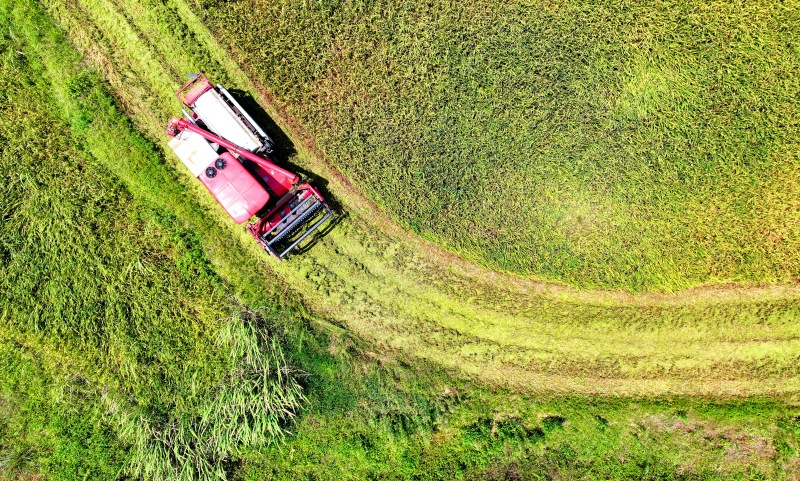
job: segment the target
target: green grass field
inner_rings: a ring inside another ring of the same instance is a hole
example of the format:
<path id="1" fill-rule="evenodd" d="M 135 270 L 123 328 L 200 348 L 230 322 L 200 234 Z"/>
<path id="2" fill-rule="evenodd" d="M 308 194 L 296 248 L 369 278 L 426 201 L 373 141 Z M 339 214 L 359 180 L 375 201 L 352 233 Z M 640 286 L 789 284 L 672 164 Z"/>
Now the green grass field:
<path id="1" fill-rule="evenodd" d="M 320 152 L 395 220 L 450 250 L 488 267 L 584 287 L 672 291 L 702 284 L 731 281 L 756 284 L 794 282 L 800 273 L 800 184 L 796 173 L 800 163 L 800 101 L 795 93 L 800 89 L 800 2 L 710 2 L 686 1 L 632 2 L 452 2 L 236 1 L 196 2 L 213 32 L 266 90 L 279 110 L 296 121 Z"/>
<path id="2" fill-rule="evenodd" d="M 84 451 L 90 451 L 103 477 L 114 477 L 122 446 L 127 449 L 127 473 L 147 479 L 211 477 L 224 475 L 218 460 L 279 441 L 287 434 L 283 426 L 305 405 L 297 371 L 287 368 L 275 322 L 264 316 L 280 316 L 279 304 L 265 314 L 245 312 L 226 296 L 225 288 L 195 244 L 193 232 L 179 227 L 172 213 L 137 203 L 114 175 L 86 151 L 77 134 L 101 128 L 103 121 L 117 122 L 116 136 L 130 148 L 128 159 L 153 153 L 116 110 L 94 74 L 85 70 L 61 70 L 59 80 L 50 79 L 47 67 L 67 66 L 77 58 L 52 26 L 36 31 L 31 24 L 15 25 L 1 37 L 3 101 L 0 129 L 2 133 L 2 260 L 0 287 L 4 294 L 0 310 L 5 392 L 31 403 L 60 406 L 40 430 L 57 438 L 68 438 L 44 464 L 45 471 L 69 480 Z M 19 20 L 24 4 L 3 17 Z M 57 113 L 73 116 L 69 125 Z M 31 380 L 26 371 L 38 373 Z M 80 440 L 82 430 L 90 439 Z M 13 453 L 10 460 L 25 454 Z"/>
<path id="3" fill-rule="evenodd" d="M 800 472 L 798 289 L 794 285 L 752 288 L 725 286 L 666 295 L 583 290 L 522 280 L 480 269 L 406 233 L 364 202 L 360 192 L 308 148 L 297 120 L 275 109 L 262 85 L 254 85 L 181 0 L 63 0 L 39 4 L 32 0 L 14 0 L 0 6 L 2 61 L 0 229 L 0 479 L 93 479 L 136 474 L 143 478 L 345 479 L 794 479 Z M 322 177 L 343 218 L 304 255 L 279 264 L 270 260 L 221 211 L 164 146 L 163 123 L 179 108 L 171 95 L 186 73 L 203 69 L 228 87 L 252 94 L 278 124 L 268 125 L 279 140 L 280 159 Z M 275 417 L 274 405 L 252 402 L 264 393 L 283 394 L 296 418 Z M 269 376 L 271 362 L 292 366 L 289 377 Z M 251 389 L 260 380 L 269 383 L 264 392 Z"/>

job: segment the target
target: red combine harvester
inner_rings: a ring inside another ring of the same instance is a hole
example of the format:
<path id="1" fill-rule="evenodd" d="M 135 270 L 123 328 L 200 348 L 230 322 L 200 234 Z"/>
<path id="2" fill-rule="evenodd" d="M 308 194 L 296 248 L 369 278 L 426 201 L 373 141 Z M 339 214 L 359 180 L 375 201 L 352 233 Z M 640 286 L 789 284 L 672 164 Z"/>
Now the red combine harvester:
<path id="1" fill-rule="evenodd" d="M 234 220 L 241 224 L 258 214 L 258 219 L 245 227 L 264 249 L 282 259 L 332 216 L 332 212 L 319 191 L 295 174 L 276 165 L 264 155 L 272 152 L 272 141 L 231 95 L 221 85 L 213 86 L 201 72 L 175 93 L 188 111 L 184 109 L 185 119 L 174 117 L 170 119 L 166 132 L 171 138 L 169 145 L 194 176 L 199 179 Z M 313 221 L 310 228 L 302 229 Z"/>

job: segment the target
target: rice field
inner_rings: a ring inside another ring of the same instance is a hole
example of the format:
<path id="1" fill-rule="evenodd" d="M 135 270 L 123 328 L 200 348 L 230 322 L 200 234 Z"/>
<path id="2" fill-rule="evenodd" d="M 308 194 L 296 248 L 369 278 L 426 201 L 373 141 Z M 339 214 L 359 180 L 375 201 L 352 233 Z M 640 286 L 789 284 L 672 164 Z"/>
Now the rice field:
<path id="1" fill-rule="evenodd" d="M 23 168 L 3 169 L 1 341 L 0 412 L 0 478 L 35 472 L 58 480 L 119 471 L 144 478 L 327 479 L 484 479 L 585 477 L 599 479 L 749 478 L 790 479 L 798 474 L 798 290 L 795 284 L 697 288 L 673 294 L 587 289 L 521 279 L 475 266 L 410 233 L 368 202 L 308 133 L 307 125 L 267 87 L 262 76 L 240 68 L 224 37 L 220 46 L 189 4 L 176 0 L 60 0 L 39 4 L 30 0 L 16 0 L 0 7 L 8 32 L 3 40 L 2 166 L 24 159 Z M 301 255 L 280 264 L 271 260 L 221 210 L 164 146 L 163 123 L 179 109 L 172 95 L 185 72 L 200 71 L 265 107 L 267 127 L 278 141 L 279 161 L 319 177 L 341 214 L 338 223 Z M 259 392 L 247 390 L 265 371 L 291 374 L 268 378 L 268 393 L 286 393 L 296 420 L 259 415 L 263 429 L 236 431 Z M 203 424 L 211 410 L 227 422 Z M 264 358 L 252 364 L 254 344 Z M 289 367 L 269 371 L 270 362 Z"/>

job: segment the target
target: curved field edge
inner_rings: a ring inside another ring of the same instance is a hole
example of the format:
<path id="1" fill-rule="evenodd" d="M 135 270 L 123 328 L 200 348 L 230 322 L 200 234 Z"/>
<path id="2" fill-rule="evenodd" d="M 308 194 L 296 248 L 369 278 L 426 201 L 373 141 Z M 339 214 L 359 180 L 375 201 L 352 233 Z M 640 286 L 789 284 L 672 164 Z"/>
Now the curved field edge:
<path id="1" fill-rule="evenodd" d="M 130 163 L 131 151 L 144 147 L 115 144 L 113 124 L 88 131 L 86 141 L 95 155 L 137 195 L 175 210 L 183 221 L 199 230 L 206 253 L 226 280 L 244 298 L 263 290 L 278 295 L 282 288 L 300 296 L 309 309 L 349 329 L 376 348 L 432 361 L 463 375 L 532 392 L 578 393 L 629 396 L 690 395 L 725 397 L 766 395 L 796 400 L 800 386 L 797 369 L 800 343 L 797 321 L 800 290 L 795 286 L 695 290 L 672 295 L 639 295 L 574 289 L 537 283 L 487 271 L 441 251 L 392 225 L 331 169 L 327 167 L 299 142 L 284 141 L 283 152 L 297 151 L 289 161 L 328 180 L 327 188 L 342 205 L 341 220 L 302 255 L 281 264 L 268 259 L 239 227 L 234 225 L 169 152 L 140 151 L 145 163 Z M 206 71 L 214 79 L 230 87 L 257 93 L 246 76 L 208 34 L 184 1 L 71 0 L 48 2 L 46 9 L 58 20 L 90 64 L 101 70 L 125 111 L 148 139 L 164 149 L 163 122 L 179 110 L 172 95 L 181 82 L 181 72 Z M 260 97 L 272 119 L 291 137 L 290 125 Z M 55 88 L 63 81 L 63 69 L 48 65 Z"/>
<path id="2" fill-rule="evenodd" d="M 274 94 L 273 103 L 296 118 L 329 161 L 356 181 L 361 190 L 395 218 L 420 234 L 485 265 L 580 286 L 648 290 L 675 290 L 712 282 L 779 283 L 797 280 L 800 233 L 800 185 L 796 174 L 800 161 L 800 101 L 792 94 L 800 88 L 800 46 L 793 32 L 800 28 L 799 2 L 754 1 L 742 4 L 669 1 L 642 3 L 612 1 L 601 3 L 478 0 L 474 2 L 305 2 L 297 0 L 234 1 L 194 0 L 198 12 L 220 42 L 228 47 L 250 76 Z"/>

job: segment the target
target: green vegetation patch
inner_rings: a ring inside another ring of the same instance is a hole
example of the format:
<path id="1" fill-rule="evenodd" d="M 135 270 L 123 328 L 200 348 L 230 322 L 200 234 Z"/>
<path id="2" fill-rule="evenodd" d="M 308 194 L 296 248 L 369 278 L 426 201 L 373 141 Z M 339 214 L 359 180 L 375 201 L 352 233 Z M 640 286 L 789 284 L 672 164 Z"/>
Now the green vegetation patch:
<path id="1" fill-rule="evenodd" d="M 675 290 L 710 282 L 778 283 L 794 281 L 800 273 L 800 183 L 796 174 L 800 163 L 800 42 L 800 2 L 712 2 L 544 2 L 479 0 L 472 2 L 255 1 L 195 2 L 206 23 L 259 83 L 267 87 L 277 107 L 300 122 L 319 150 L 386 211 L 419 234 L 487 267 L 581 286 L 637 290 Z"/>
<path id="2" fill-rule="evenodd" d="M 0 468 L 40 470 L 65 479 L 100 476 L 113 479 L 110 469 L 145 479 L 224 479 L 226 458 L 280 441 L 305 399 L 298 379 L 302 373 L 290 367 L 282 351 L 278 306 L 256 313 L 237 305 L 203 254 L 193 231 L 177 222 L 174 214 L 135 200 L 108 169 L 91 155 L 82 139 L 99 134 L 112 134 L 128 147 L 128 159 L 143 159 L 155 151 L 122 120 L 95 72 L 76 64 L 77 55 L 38 5 L 22 2 L 0 8 L 0 20 L 11 29 L 0 31 L 0 135 L 3 144 L 0 153 L 0 292 L 0 359 L 3 363 L 0 394 L 21 437 L 9 440 L 7 459 Z M 51 77 L 46 67 L 58 66 L 59 77 Z M 45 460 L 23 454 L 27 451 L 44 453 Z"/>

